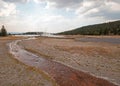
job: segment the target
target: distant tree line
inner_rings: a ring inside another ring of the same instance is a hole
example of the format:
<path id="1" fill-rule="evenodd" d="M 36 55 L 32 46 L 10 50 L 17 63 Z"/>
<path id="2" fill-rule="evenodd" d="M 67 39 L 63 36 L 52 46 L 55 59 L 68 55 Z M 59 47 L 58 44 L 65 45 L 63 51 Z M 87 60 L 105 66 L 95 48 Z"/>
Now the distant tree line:
<path id="1" fill-rule="evenodd" d="M 78 35 L 76 34 L 85 35 L 120 35 L 120 20 L 118 21 L 110 22 L 106 23 L 98 24 L 86 26 L 79 28 L 69 31 L 67 31 L 59 33 L 57 34 L 70 35 Z"/>
<path id="2" fill-rule="evenodd" d="M 0 31 L 0 36 L 7 36 L 7 32 L 3 24 L 2 27 Z"/>
<path id="3" fill-rule="evenodd" d="M 23 35 L 40 35 L 44 33 L 42 32 L 25 32 L 27 33 L 23 33 Z"/>

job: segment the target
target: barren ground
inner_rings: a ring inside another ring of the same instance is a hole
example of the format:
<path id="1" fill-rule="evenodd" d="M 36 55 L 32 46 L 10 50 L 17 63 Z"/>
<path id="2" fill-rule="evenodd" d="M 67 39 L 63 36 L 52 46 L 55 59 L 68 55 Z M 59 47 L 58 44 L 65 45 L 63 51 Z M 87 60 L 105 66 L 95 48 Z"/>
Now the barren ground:
<path id="1" fill-rule="evenodd" d="M 66 39 L 48 38 L 40 37 L 36 39 L 32 40 L 30 40 L 22 41 L 20 44 L 23 48 L 27 50 L 45 58 L 53 60 L 61 63 L 71 67 L 78 70 L 81 70 L 94 75 L 97 76 L 104 78 L 110 81 L 115 83 L 120 84 L 120 48 L 120 44 L 116 44 L 101 42 L 85 42 L 75 39 L 82 38 L 84 37 L 78 36 L 71 37 L 72 36 L 68 37 L 73 39 Z M 115 36 L 117 37 L 112 37 L 112 38 L 119 38 L 120 38 L 119 36 Z M 99 35 L 98 38 L 100 38 Z M 111 38 L 109 37 L 106 38 Z"/>
<path id="2" fill-rule="evenodd" d="M 30 67 L 20 62 L 13 57 L 15 56 L 12 56 L 9 52 L 9 48 L 7 44 L 17 39 L 22 39 L 18 37 L 3 37 L 5 38 L 0 37 L 0 86 L 58 86 L 55 83 L 50 77 L 40 70 L 36 69 L 32 67 Z"/>

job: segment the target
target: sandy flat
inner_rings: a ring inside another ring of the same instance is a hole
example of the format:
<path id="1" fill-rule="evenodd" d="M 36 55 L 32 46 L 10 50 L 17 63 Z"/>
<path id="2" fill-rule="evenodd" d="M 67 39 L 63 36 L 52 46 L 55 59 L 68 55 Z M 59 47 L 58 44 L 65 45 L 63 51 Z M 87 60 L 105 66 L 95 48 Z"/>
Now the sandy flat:
<path id="1" fill-rule="evenodd" d="M 120 44 L 105 43 L 101 42 L 86 42 L 80 41 L 73 39 L 65 39 L 47 38 L 40 38 L 42 37 L 33 40 L 30 40 L 22 41 L 20 44 L 23 48 L 27 50 L 43 57 L 48 59 L 52 59 L 53 60 L 61 63 L 71 67 L 78 70 L 81 70 L 94 75 L 97 76 L 104 78 L 110 81 L 115 83 L 120 84 L 120 64 Z M 113 36 L 112 38 L 114 38 Z"/>

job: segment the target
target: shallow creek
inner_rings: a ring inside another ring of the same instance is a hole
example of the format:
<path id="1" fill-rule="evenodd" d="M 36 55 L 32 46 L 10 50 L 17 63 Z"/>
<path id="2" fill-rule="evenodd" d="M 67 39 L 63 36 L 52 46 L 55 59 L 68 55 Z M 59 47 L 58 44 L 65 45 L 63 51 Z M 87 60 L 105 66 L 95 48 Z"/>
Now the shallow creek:
<path id="1" fill-rule="evenodd" d="M 22 41 L 23 40 L 18 40 L 14 41 L 9 44 L 10 50 L 10 51 L 14 56 L 17 59 L 21 62 L 22 62 L 28 65 L 39 69 L 46 73 L 58 83 L 58 85 L 63 86 L 118 86 L 111 83 L 106 80 L 99 78 L 97 78 L 89 74 L 85 73 L 81 71 L 79 71 L 69 67 L 57 62 L 43 58 L 36 55 L 32 53 L 25 50 L 24 49 L 23 47 L 18 45 L 18 43 Z M 31 40 L 35 38 L 30 38 L 28 39 L 24 39 L 27 40 Z"/>

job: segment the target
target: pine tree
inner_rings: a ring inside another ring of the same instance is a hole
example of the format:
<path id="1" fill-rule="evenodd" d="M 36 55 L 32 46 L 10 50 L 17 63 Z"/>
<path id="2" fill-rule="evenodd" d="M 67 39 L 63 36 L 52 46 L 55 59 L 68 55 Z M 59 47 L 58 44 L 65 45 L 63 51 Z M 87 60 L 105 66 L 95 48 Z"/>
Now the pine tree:
<path id="1" fill-rule="evenodd" d="M 2 36 L 7 36 L 7 32 L 4 26 L 5 25 L 2 25 L 1 32 L 0 36 L 1 35 Z"/>

